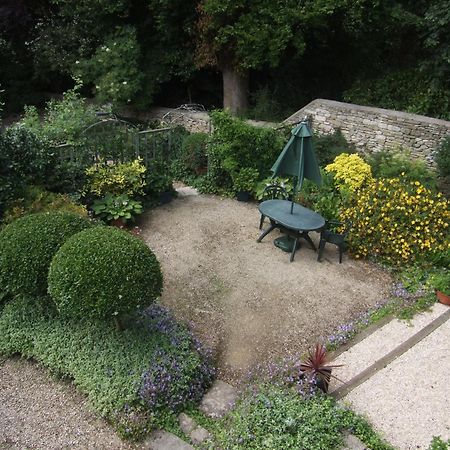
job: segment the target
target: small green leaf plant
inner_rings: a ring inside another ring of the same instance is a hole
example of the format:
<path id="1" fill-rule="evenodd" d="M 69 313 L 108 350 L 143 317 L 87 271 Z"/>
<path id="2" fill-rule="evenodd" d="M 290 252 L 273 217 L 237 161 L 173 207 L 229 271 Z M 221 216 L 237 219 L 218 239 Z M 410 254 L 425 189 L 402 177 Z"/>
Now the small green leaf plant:
<path id="1" fill-rule="evenodd" d="M 108 222 L 115 220 L 120 219 L 124 222 L 131 220 L 133 220 L 135 215 L 142 213 L 142 206 L 141 202 L 131 199 L 125 194 L 117 196 L 110 194 L 106 194 L 103 198 L 95 201 L 92 206 L 92 209 L 95 215 Z"/>

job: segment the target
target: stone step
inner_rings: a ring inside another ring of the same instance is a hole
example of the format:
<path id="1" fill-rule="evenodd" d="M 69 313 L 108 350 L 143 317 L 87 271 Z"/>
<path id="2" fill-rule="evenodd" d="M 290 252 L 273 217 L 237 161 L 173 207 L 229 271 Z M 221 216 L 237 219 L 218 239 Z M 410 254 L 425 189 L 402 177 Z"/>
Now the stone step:
<path id="1" fill-rule="evenodd" d="M 224 416 L 229 410 L 233 408 L 238 396 L 238 392 L 236 388 L 220 380 L 216 380 L 211 388 L 202 399 L 199 409 L 207 416 L 213 418 L 219 418 Z"/>
<path id="2" fill-rule="evenodd" d="M 173 434 L 162 430 L 158 430 L 153 432 L 143 443 L 143 447 L 149 450 L 194 450 L 194 447 L 184 441 Z"/>

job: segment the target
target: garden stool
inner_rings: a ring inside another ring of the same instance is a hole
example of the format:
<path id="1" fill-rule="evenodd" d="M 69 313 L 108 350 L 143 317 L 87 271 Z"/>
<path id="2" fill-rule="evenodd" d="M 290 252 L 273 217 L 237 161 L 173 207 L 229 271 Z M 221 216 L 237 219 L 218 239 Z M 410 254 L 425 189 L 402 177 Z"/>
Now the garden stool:
<path id="1" fill-rule="evenodd" d="M 330 243 L 336 245 L 339 250 L 339 263 L 342 263 L 342 255 L 345 249 L 345 240 L 350 230 L 351 226 L 351 222 L 347 221 L 344 223 L 337 221 L 327 221 L 324 228 L 321 232 L 320 236 L 320 240 L 318 254 L 318 261 L 320 262 L 324 248 L 326 243 Z M 343 229 L 339 232 L 337 232 L 338 229 Z"/>

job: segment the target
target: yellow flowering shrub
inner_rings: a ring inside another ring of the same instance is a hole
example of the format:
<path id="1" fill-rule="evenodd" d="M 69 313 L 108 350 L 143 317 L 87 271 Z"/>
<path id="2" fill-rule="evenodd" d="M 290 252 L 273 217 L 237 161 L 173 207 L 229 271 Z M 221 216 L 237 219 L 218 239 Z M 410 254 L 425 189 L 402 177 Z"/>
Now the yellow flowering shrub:
<path id="1" fill-rule="evenodd" d="M 84 188 L 84 193 L 91 193 L 98 197 L 102 197 L 109 193 L 113 195 L 121 195 L 125 194 L 132 197 L 138 194 L 143 194 L 143 188 L 145 185 L 145 176 L 146 168 L 141 160 L 137 159 L 131 162 L 110 164 L 112 165 L 98 163 L 86 169 L 87 182 Z"/>
<path id="2" fill-rule="evenodd" d="M 396 178 L 391 179 L 377 179 L 359 191 L 352 205 L 342 211 L 341 220 L 351 220 L 353 225 L 349 238 L 349 245 L 355 257 L 377 257 L 391 264 L 396 265 L 413 261 L 428 254 L 439 252 L 448 251 L 450 246 L 448 238 L 450 216 L 449 203 L 440 193 L 434 193 L 426 188 L 419 182 L 403 182 Z"/>
<path id="3" fill-rule="evenodd" d="M 325 171 L 329 173 L 333 173 L 335 181 L 339 188 L 344 188 L 354 192 L 363 186 L 372 181 L 371 167 L 361 157 L 356 154 L 352 154 L 342 153 L 335 158 L 333 162 L 325 167 Z"/>

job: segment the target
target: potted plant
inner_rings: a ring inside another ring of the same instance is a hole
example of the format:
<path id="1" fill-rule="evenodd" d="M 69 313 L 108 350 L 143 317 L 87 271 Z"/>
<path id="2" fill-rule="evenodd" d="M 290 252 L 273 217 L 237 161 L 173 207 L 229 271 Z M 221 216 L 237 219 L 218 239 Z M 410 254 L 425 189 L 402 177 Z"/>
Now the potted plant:
<path id="1" fill-rule="evenodd" d="M 95 201 L 92 207 L 94 214 L 105 220 L 115 226 L 122 227 L 126 225 L 127 221 L 132 220 L 135 215 L 142 213 L 142 204 L 138 201 L 129 198 L 126 194 L 117 196 L 108 194 L 101 199 Z"/>
<path id="2" fill-rule="evenodd" d="M 319 389 L 326 393 L 328 390 L 329 382 L 332 376 L 337 379 L 339 379 L 331 374 L 333 368 L 341 367 L 343 365 L 333 365 L 327 364 L 327 354 L 326 347 L 318 342 L 313 350 L 310 349 L 306 360 L 300 363 L 301 376 L 306 377 L 309 381 L 314 382 Z"/>
<path id="3" fill-rule="evenodd" d="M 145 194 L 151 200 L 155 201 L 159 204 L 165 204 L 171 201 L 175 194 L 175 190 L 173 189 L 172 178 L 169 174 L 169 167 L 164 161 L 154 160 L 150 164 L 146 174 L 146 179 Z"/>
<path id="4" fill-rule="evenodd" d="M 443 271 L 443 272 L 432 275 L 429 280 L 430 285 L 435 289 L 436 296 L 440 302 L 446 305 L 450 305 L 450 271 Z"/>
<path id="5" fill-rule="evenodd" d="M 233 187 L 237 195 L 237 201 L 248 201 L 250 200 L 255 189 L 255 186 L 259 176 L 258 170 L 253 168 L 243 168 L 238 172 L 233 174 L 232 177 L 233 183 Z"/>

